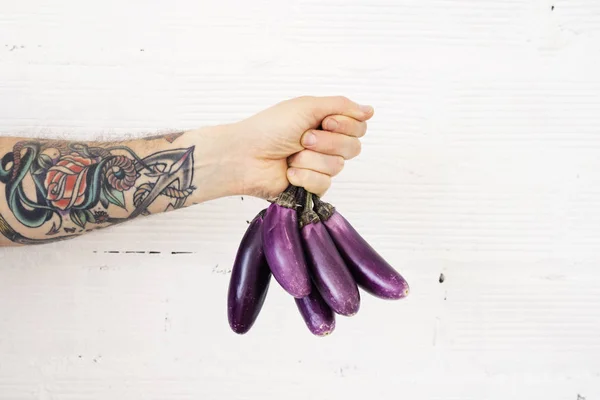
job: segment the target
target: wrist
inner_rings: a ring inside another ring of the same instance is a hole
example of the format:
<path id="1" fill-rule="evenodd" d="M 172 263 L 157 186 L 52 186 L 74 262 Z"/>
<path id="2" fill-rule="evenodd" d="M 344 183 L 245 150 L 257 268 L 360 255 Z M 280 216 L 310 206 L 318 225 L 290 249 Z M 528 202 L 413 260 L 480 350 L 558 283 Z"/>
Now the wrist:
<path id="1" fill-rule="evenodd" d="M 235 195 L 246 194 L 245 186 L 245 160 L 247 156 L 239 139 L 239 124 L 225 124 L 197 129 L 189 132 L 182 137 L 182 145 L 195 146 L 194 153 L 194 173 L 193 182 L 197 189 L 191 200 L 198 203 L 223 197 Z M 184 143 L 183 138 L 189 143 Z"/>

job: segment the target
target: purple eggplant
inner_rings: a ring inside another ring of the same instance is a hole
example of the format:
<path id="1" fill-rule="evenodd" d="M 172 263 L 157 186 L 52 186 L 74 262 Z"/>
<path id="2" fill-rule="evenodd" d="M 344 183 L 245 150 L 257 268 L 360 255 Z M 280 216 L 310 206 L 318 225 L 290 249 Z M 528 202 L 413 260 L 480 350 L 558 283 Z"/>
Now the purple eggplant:
<path id="1" fill-rule="evenodd" d="M 310 294 L 311 288 L 310 280 L 301 242 L 297 214 L 295 207 L 296 202 L 295 197 L 297 187 L 293 187 L 280 195 L 276 202 L 270 205 L 265 216 L 263 226 L 263 244 L 266 258 L 272 273 L 283 289 L 296 298 L 301 298 Z"/>
<path id="2" fill-rule="evenodd" d="M 398 299 L 406 297 L 409 293 L 409 286 L 403 277 L 380 256 L 360 235 L 345 218 L 330 205 L 317 200 L 316 210 L 353 276 L 360 287 L 375 296 L 386 299 Z"/>
<path id="3" fill-rule="evenodd" d="M 263 220 L 266 210 L 262 210 L 253 220 L 250 224 L 240 244 L 233 267 L 228 292 L 228 319 L 232 330 L 240 335 L 249 331 L 257 318 L 266 298 L 271 277 L 271 273 L 264 254 L 262 243 L 262 234 Z"/>
<path id="4" fill-rule="evenodd" d="M 311 333 L 318 336 L 325 336 L 330 334 L 335 328 L 335 315 L 329 306 L 325 302 L 316 288 L 313 288 L 311 292 L 308 296 L 298 299 L 297 297 L 295 300 L 298 309 Z"/>
<path id="5" fill-rule="evenodd" d="M 360 297 L 357 285 L 352 275 L 345 264 L 328 232 L 316 213 L 311 210 L 312 206 L 307 206 L 302 214 L 300 223 L 302 236 L 310 271 L 317 289 L 327 304 L 338 314 L 348 316 L 356 314 L 360 306 Z"/>

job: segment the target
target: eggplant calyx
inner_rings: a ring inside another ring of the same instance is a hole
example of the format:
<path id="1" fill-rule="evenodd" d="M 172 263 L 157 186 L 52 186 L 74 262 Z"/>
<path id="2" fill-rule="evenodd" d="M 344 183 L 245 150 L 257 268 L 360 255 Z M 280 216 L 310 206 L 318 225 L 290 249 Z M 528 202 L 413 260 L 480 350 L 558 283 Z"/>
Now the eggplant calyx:
<path id="1" fill-rule="evenodd" d="M 316 212 L 312 210 L 307 210 L 305 209 L 300 215 L 299 221 L 299 225 L 300 229 L 301 229 L 307 225 L 317 223 L 321 222 L 320 221 L 320 219 Z"/>
<path id="2" fill-rule="evenodd" d="M 275 202 L 277 204 L 283 207 L 294 209 L 296 208 L 296 203 L 295 199 L 298 188 L 294 186 L 290 185 L 286 190 L 279 195 Z"/>
<path id="3" fill-rule="evenodd" d="M 335 212 L 335 207 L 332 205 L 328 203 L 322 201 L 318 198 L 315 198 L 315 206 L 316 212 L 318 215 L 321 221 L 327 221 Z"/>

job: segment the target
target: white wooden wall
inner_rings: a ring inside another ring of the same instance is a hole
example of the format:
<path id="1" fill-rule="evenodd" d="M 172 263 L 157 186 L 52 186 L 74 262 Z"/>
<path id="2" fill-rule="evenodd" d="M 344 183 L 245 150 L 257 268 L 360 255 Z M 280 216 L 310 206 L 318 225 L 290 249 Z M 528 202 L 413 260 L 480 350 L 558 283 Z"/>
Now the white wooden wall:
<path id="1" fill-rule="evenodd" d="M 600 400 L 600 2 L 596 0 L 201 0 L 144 1 L 0 0 L 0 133 L 8 135 L 110 138 L 235 121 L 281 100 L 301 94 L 343 94 L 377 107 L 360 157 L 349 163 L 326 197 L 409 279 L 413 294 L 402 302 L 385 302 L 364 296 L 360 314 L 340 320 L 332 337 L 314 338 L 308 333 L 291 300 L 274 283 L 256 327 L 246 337 L 230 333 L 226 318 L 226 292 L 231 264 L 247 222 L 266 204 L 254 198 L 226 198 L 167 215 L 147 218 L 74 241 L 40 247 L 0 250 L 0 398 L 9 400 L 170 399 L 236 399 L 253 400 L 357 398 L 472 400 L 503 399 Z"/>

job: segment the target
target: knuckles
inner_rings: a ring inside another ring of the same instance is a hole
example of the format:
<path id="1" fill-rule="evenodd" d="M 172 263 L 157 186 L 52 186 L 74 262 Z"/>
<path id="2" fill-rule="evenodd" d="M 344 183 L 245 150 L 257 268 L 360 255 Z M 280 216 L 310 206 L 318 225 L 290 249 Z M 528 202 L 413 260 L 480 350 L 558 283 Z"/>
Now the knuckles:
<path id="1" fill-rule="evenodd" d="M 348 97 L 344 96 L 336 96 L 335 98 L 339 105 L 343 108 L 349 108 L 352 104 L 352 102 Z"/>
<path id="2" fill-rule="evenodd" d="M 339 156 L 335 156 L 334 159 L 334 164 L 333 171 L 334 171 L 333 175 L 336 175 L 340 173 L 343 169 L 345 165 L 345 160 L 343 157 Z"/>
<path id="3" fill-rule="evenodd" d="M 361 137 L 365 136 L 365 135 L 367 131 L 367 122 L 362 122 L 360 126 L 360 129 L 357 137 L 361 138 Z"/>
<path id="4" fill-rule="evenodd" d="M 356 153 L 355 156 L 357 156 L 361 153 L 362 149 L 362 143 L 361 141 L 357 139 L 356 142 L 356 150 L 355 148 Z"/>

